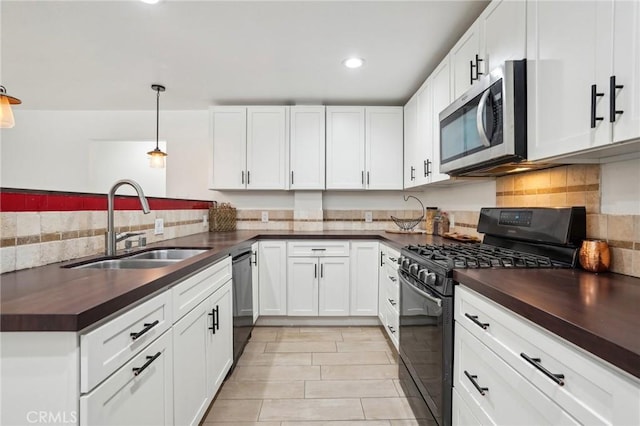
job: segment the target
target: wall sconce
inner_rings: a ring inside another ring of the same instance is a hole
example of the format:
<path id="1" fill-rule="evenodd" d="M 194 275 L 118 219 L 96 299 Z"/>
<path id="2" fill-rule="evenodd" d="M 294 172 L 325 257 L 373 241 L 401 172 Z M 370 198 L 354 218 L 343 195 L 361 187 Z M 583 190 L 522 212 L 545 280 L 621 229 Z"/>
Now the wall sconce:
<path id="1" fill-rule="evenodd" d="M 165 157 L 168 155 L 159 149 L 159 102 L 160 92 L 165 92 L 165 87 L 161 85 L 157 84 L 152 84 L 151 88 L 157 92 L 156 129 L 156 145 L 155 149 L 147 153 L 150 157 L 150 166 L 153 168 L 165 168 Z"/>
<path id="2" fill-rule="evenodd" d="M 12 112 L 11 105 L 21 104 L 21 100 L 7 94 L 5 87 L 0 85 L 0 128 L 10 128 L 14 127 L 15 123 L 14 117 Z"/>

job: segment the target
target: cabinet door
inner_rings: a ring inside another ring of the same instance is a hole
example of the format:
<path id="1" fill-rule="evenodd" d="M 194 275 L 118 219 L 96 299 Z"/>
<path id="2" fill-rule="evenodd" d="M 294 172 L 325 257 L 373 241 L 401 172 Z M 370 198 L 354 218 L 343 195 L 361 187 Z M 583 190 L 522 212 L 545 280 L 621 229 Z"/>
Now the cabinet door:
<path id="1" fill-rule="evenodd" d="M 597 97 L 595 101 L 595 115 L 604 119 L 596 122 L 595 129 L 591 128 L 592 103 L 591 86 L 595 84 L 597 93 L 608 93 L 606 77 L 610 68 L 609 62 L 603 58 L 603 51 L 610 50 L 611 38 L 611 24 L 607 22 L 611 15 L 612 2 L 591 2 L 537 1 L 527 3 L 527 48 L 528 64 L 527 69 L 528 99 L 528 158 L 534 160 L 575 152 L 610 142 L 610 135 L 605 129 L 608 125 L 606 96 Z M 598 82 L 598 75 L 603 76 L 602 83 Z"/>
<path id="2" fill-rule="evenodd" d="M 336 257 L 334 258 L 321 258 L 319 263 L 320 269 L 319 286 L 319 303 L 318 314 L 321 316 L 349 316 L 349 257 Z"/>
<path id="3" fill-rule="evenodd" d="M 174 372 L 174 412 L 175 424 L 182 425 L 197 425 L 204 414 L 211 400 L 206 372 L 208 367 L 207 362 L 207 354 L 212 348 L 208 346 L 210 328 L 213 318 L 209 314 L 209 303 L 205 300 L 193 309 L 174 325 L 173 332 Z"/>
<path id="4" fill-rule="evenodd" d="M 292 106 L 290 110 L 290 162 L 289 185 L 290 189 L 325 189 L 325 106 Z"/>
<path id="5" fill-rule="evenodd" d="M 318 284 L 319 266 L 317 257 L 291 257 L 288 259 L 287 278 L 287 312 L 289 316 L 318 316 Z"/>
<path id="6" fill-rule="evenodd" d="M 440 137 L 439 116 L 440 112 L 448 106 L 452 102 L 451 77 L 450 75 L 451 71 L 449 56 L 447 56 L 438 66 L 430 76 L 432 91 L 432 115 L 431 162 L 429 165 L 430 182 L 437 182 L 449 179 L 449 175 L 440 172 Z"/>
<path id="7" fill-rule="evenodd" d="M 374 190 L 403 189 L 403 107 L 366 107 L 366 113 L 365 149 L 366 155 L 365 163 L 366 167 L 366 188 Z"/>
<path id="8" fill-rule="evenodd" d="M 376 242 L 351 242 L 351 249 L 350 264 L 351 270 L 350 291 L 350 315 L 355 316 L 363 315 L 366 316 L 375 316 L 378 312 L 378 274 L 380 254 L 379 249 L 379 244 Z"/>
<path id="9" fill-rule="evenodd" d="M 259 263 L 258 267 L 259 271 L 259 303 L 260 315 L 270 316 L 279 315 L 287 315 L 287 282 L 286 265 L 287 267 L 286 248 L 286 242 L 282 241 L 263 241 L 259 243 Z"/>
<path id="10" fill-rule="evenodd" d="M 167 331 L 93 390 L 89 393 L 80 397 L 80 425 L 144 425 L 155 426 L 164 425 L 168 426 L 174 424 L 173 410 L 173 388 L 172 331 Z"/>
<path id="11" fill-rule="evenodd" d="M 616 78 L 616 84 L 625 86 L 616 91 L 615 109 L 624 113 L 616 116 L 613 126 L 613 142 L 618 142 L 640 137 L 640 1 L 630 1 L 618 0 L 613 3 L 614 10 L 613 39 L 613 74 Z"/>
<path id="12" fill-rule="evenodd" d="M 247 189 L 287 189 L 288 156 L 288 107 L 281 106 L 267 107 L 247 107 Z"/>
<path id="13" fill-rule="evenodd" d="M 418 106 L 418 132 L 417 147 L 414 151 L 417 159 L 416 182 L 419 186 L 430 182 L 430 176 L 429 172 L 432 164 L 433 125 L 432 100 L 432 81 L 430 77 L 417 92 Z"/>
<path id="14" fill-rule="evenodd" d="M 259 243 L 257 242 L 252 244 L 251 248 L 252 254 L 251 270 L 252 280 L 252 289 L 253 311 L 253 319 L 254 325 L 257 320 L 259 316 L 259 274 L 258 261 Z"/>
<path id="15" fill-rule="evenodd" d="M 244 189 L 246 180 L 246 118 L 246 107 L 214 107 L 212 111 L 213 153 L 212 189 Z"/>
<path id="16" fill-rule="evenodd" d="M 326 107 L 326 156 L 326 189 L 364 189 L 365 157 L 365 118 L 364 107 Z"/>
<path id="17" fill-rule="evenodd" d="M 404 107 L 404 185 L 405 189 L 411 188 L 417 185 L 415 181 L 417 162 L 416 156 L 418 124 L 417 115 L 417 96 L 414 95 Z"/>
<path id="18" fill-rule="evenodd" d="M 459 426 L 476 426 L 481 424 L 473 414 L 468 406 L 464 401 L 459 395 L 455 387 L 452 392 L 452 425 Z"/>
<path id="19" fill-rule="evenodd" d="M 208 343 L 207 352 L 208 368 L 206 372 L 208 388 L 208 394 L 212 399 L 218 390 L 231 367 L 233 360 L 233 302 L 231 294 L 231 281 L 230 281 L 214 293 L 207 299 L 208 305 L 208 315 L 210 319 L 209 323 L 211 330 L 208 329 Z"/>
<path id="20" fill-rule="evenodd" d="M 480 54 L 480 25 L 474 23 L 454 46 L 450 52 L 451 58 L 454 100 L 466 92 L 471 86 L 473 82 L 471 78 L 476 76 L 476 70 L 471 67 L 471 63 L 476 64 L 475 57 Z M 484 72 L 481 63 L 479 72 Z"/>
<path id="21" fill-rule="evenodd" d="M 526 58 L 526 1 L 494 0 L 488 5 L 479 18 L 482 36 L 481 47 L 481 58 L 483 58 L 483 67 L 488 73 L 508 60 L 518 60 Z"/>

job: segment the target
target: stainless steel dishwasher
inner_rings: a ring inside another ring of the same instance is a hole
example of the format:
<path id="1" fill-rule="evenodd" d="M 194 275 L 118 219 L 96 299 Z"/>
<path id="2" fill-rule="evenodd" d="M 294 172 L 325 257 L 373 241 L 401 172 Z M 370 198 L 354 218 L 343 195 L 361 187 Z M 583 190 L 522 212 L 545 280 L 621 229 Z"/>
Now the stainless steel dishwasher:
<path id="1" fill-rule="evenodd" d="M 253 309 L 251 259 L 252 252 L 250 247 L 244 247 L 232 253 L 232 284 L 233 306 L 233 337 L 234 367 L 242 353 L 244 348 L 250 337 L 253 327 Z"/>

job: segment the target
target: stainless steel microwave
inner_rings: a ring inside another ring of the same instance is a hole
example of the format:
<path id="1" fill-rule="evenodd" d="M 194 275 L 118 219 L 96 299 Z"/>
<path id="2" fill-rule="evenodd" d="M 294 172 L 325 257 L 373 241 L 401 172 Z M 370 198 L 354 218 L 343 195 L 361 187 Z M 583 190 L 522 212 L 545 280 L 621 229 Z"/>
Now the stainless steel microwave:
<path id="1" fill-rule="evenodd" d="M 486 176 L 503 174 L 527 158 L 526 59 L 515 61 L 508 61 L 482 78 L 463 95 L 439 114 L 440 130 L 440 171 L 455 176 Z"/>

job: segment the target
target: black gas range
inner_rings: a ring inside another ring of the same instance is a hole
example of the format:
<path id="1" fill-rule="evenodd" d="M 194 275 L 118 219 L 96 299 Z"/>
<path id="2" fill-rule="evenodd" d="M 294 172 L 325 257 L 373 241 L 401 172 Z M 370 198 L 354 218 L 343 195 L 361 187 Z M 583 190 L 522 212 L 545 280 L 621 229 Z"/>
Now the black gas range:
<path id="1" fill-rule="evenodd" d="M 406 391 L 413 392 L 417 390 L 439 426 L 451 425 L 452 378 L 453 372 L 453 300 L 455 283 L 452 277 L 454 269 L 479 268 L 576 268 L 579 247 L 586 234 L 586 212 L 584 207 L 563 208 L 481 208 L 477 231 L 484 234 L 482 243 L 456 243 L 411 245 L 402 249 L 399 261 L 400 303 L 400 357 L 408 374 L 401 382 Z M 425 408 L 415 407 L 419 411 Z"/>

